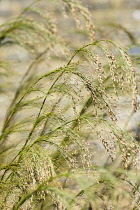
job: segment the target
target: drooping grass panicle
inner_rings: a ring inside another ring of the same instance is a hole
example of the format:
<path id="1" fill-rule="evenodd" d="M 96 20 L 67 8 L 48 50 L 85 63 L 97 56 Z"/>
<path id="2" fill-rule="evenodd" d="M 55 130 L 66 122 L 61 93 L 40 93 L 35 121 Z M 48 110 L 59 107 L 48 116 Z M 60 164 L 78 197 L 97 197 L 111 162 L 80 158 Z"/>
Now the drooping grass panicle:
<path id="1" fill-rule="evenodd" d="M 85 20 L 87 33 L 93 42 L 83 46 L 73 52 L 66 50 L 72 46 L 60 36 L 57 25 L 57 21 L 50 12 L 45 13 L 34 4 L 42 2 L 37 1 L 23 11 L 20 16 L 1 26 L 0 37 L 0 47 L 19 45 L 26 49 L 31 57 L 30 63 L 24 73 L 16 90 L 6 115 L 5 120 L 0 138 L 0 160 L 1 164 L 0 169 L 0 208 L 3 209 L 74 209 L 105 209 L 109 208 L 132 209 L 137 208 L 138 204 L 139 182 L 139 178 L 137 175 L 139 168 L 139 143 L 135 141 L 133 135 L 123 130 L 119 124 L 119 119 L 116 107 L 120 106 L 122 97 L 127 97 L 132 105 L 132 114 L 138 110 L 137 95 L 137 89 L 135 72 L 130 59 L 125 50 L 113 41 L 109 40 L 99 40 L 95 41 L 95 35 L 94 28 L 89 11 L 77 1 L 73 0 L 62 0 L 56 3 L 65 6 L 65 13 L 69 8 L 76 22 L 77 27 L 82 27 L 82 16 Z M 0 66 L 7 74 L 9 67 L 8 62 L 1 61 Z M 62 48 L 63 53 L 58 54 Z M 131 93 L 128 93 L 128 87 Z"/>

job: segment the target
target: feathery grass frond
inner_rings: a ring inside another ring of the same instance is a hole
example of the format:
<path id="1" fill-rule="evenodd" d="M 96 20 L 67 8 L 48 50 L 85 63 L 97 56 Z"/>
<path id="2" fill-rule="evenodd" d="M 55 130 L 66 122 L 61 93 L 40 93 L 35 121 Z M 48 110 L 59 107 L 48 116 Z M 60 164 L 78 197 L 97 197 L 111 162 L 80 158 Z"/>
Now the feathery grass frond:
<path id="1" fill-rule="evenodd" d="M 58 2 L 64 13 L 69 8 L 76 22 L 77 27 L 81 27 L 82 21 L 81 16 L 85 19 L 87 32 L 93 42 L 85 45 L 74 51 L 73 55 L 64 49 L 62 59 L 60 54 L 58 60 L 63 61 L 62 65 L 56 63 L 54 70 L 48 68 L 48 62 L 55 62 L 55 47 L 61 46 L 62 50 L 66 47 L 65 41 L 61 38 L 54 18 L 48 13 L 47 15 L 33 3 L 30 7 L 26 8 L 18 18 L 12 20 L 1 26 L 0 37 L 0 47 L 4 47 L 7 42 L 9 46 L 14 46 L 14 42 L 18 44 L 29 51 L 33 58 L 25 72 L 8 109 L 0 138 L 0 160 L 1 164 L 0 169 L 0 208 L 5 210 L 10 209 L 35 209 L 39 210 L 54 209 L 105 209 L 109 208 L 122 209 L 137 209 L 139 202 L 139 177 L 137 174 L 139 171 L 139 144 L 129 132 L 123 130 L 119 124 L 117 109 L 121 104 L 123 97 L 127 97 L 131 105 L 131 114 L 133 114 L 138 110 L 137 89 L 135 72 L 130 59 L 125 50 L 113 41 L 109 40 L 99 40 L 95 41 L 94 27 L 92 23 L 89 11 L 74 0 L 62 0 Z M 7 73 L 9 69 L 8 62 L 1 61 L 0 66 Z M 46 65 L 42 66 L 45 74 L 38 74 L 39 68 L 43 61 Z M 62 3 L 65 7 L 61 7 Z M 97 161 L 101 158 L 100 162 Z"/>

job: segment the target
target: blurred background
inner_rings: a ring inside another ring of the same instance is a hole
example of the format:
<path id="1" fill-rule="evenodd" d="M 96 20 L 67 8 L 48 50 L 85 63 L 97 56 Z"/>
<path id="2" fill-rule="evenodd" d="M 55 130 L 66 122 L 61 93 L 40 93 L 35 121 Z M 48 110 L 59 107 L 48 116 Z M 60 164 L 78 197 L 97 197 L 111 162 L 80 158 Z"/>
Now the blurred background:
<path id="1" fill-rule="evenodd" d="M 95 30 L 97 39 L 110 39 L 120 44 L 124 47 L 129 47 L 129 54 L 132 55 L 140 56 L 140 46 L 136 46 L 134 39 L 137 40 L 137 43 L 140 43 L 140 0 L 97 0 L 80 0 L 90 11 L 92 15 L 93 24 L 95 25 Z M 16 47 L 14 48 L 1 48 L 0 56 L 13 61 L 16 63 L 16 67 L 14 67 L 14 71 L 19 76 L 12 75 L 9 80 L 6 91 L 1 93 L 0 98 L 1 113 L 0 114 L 0 129 L 1 129 L 6 112 L 8 105 L 9 107 L 10 102 L 13 97 L 14 93 L 17 88 L 19 84 L 18 82 L 25 71 L 27 67 L 31 62 L 27 52 Z M 86 40 L 86 34 L 85 37 L 73 32 L 75 22 L 72 20 L 67 21 L 61 14 L 60 8 L 58 6 L 58 0 L 50 1 L 36 1 L 43 8 L 45 12 L 49 11 L 54 12 L 58 16 L 57 20 L 58 29 L 61 34 L 61 36 L 67 40 L 67 43 L 71 43 L 73 49 L 77 49 L 78 47 L 90 42 L 90 40 Z M 30 5 L 35 1 L 32 0 L 0 0 L 0 24 L 4 24 L 8 20 L 17 16 L 21 14 L 22 10 Z M 56 61 L 52 63 L 56 66 L 46 67 L 53 69 L 58 65 L 63 65 L 63 62 L 56 63 Z M 136 121 L 140 122 L 139 121 L 139 113 Z M 76 42 L 73 42 L 73 38 L 76 38 Z M 137 66 L 137 71 L 139 71 L 139 66 Z M 2 87 L 2 79 L 0 80 Z M 132 38 L 131 43 L 129 38 Z M 8 78 L 5 79 L 8 81 Z"/>
<path id="2" fill-rule="evenodd" d="M 101 24 L 104 22 L 116 22 L 122 24 L 123 24 L 131 30 L 135 35 L 135 36 L 139 37 L 140 33 L 140 0 L 97 0 L 99 1 L 91 0 L 81 0 L 81 1 L 91 12 L 93 16 L 93 20 L 95 21 L 96 26 L 98 25 L 96 24 Z M 12 17 L 19 15 L 22 10 L 33 2 L 35 1 L 31 0 L 0 0 L 0 24 L 4 23 L 7 20 Z M 47 1 L 44 3 L 46 1 L 42 1 L 42 4 L 43 8 L 47 8 L 52 5 L 51 2 Z M 58 9 L 56 5 L 56 8 L 52 8 L 56 13 Z M 40 2 L 41 4 L 41 1 L 37 1 Z M 57 0 L 56 3 L 57 5 Z"/>
<path id="3" fill-rule="evenodd" d="M 128 50 L 129 55 L 135 55 L 140 57 L 140 35 L 140 0 L 81 0 L 82 4 L 87 7 L 92 15 L 93 24 L 95 27 L 96 39 L 109 39 L 114 41 Z M 18 45 L 10 45 L 10 41 L 7 45 L 1 47 L 0 56 L 1 59 L 8 60 L 12 63 L 11 72 L 13 73 L 0 78 L 0 110 L 1 108 L 0 117 L 0 131 L 1 131 L 6 114 L 12 100 L 17 89 L 20 85 L 21 79 L 34 60 L 34 57 L 30 56 L 28 52 L 25 49 Z M 45 14 L 55 14 L 56 18 L 56 24 L 58 27 L 58 33 L 62 38 L 65 42 L 68 47 L 70 54 L 80 47 L 87 43 L 90 43 L 91 41 L 84 31 L 78 31 L 75 26 L 75 22 L 70 12 L 67 19 L 62 14 L 62 8 L 58 4 L 61 0 L 48 1 L 46 0 L 39 1 L 39 0 L 35 3 L 39 3 L 39 7 L 41 7 L 45 12 Z M 0 24 L 4 24 L 7 21 L 21 14 L 22 10 L 30 5 L 35 1 L 31 0 L 0 0 Z M 47 73 L 42 71 L 50 71 L 58 67 L 66 64 L 67 59 L 67 53 L 65 57 L 62 55 L 60 60 L 56 55 L 51 57 L 51 53 L 50 55 L 51 59 L 49 61 L 47 55 L 43 57 L 43 58 L 34 69 L 36 73 L 36 75 L 41 74 Z M 128 98 L 124 96 L 116 107 L 117 116 L 118 118 L 119 126 L 123 128 L 126 120 L 130 118 L 131 108 L 131 102 Z M 140 130 L 140 112 L 139 110 L 131 121 L 131 125 L 129 130 L 133 130 L 137 135 L 139 141 L 140 135 L 139 136 Z M 140 76 L 139 64 L 134 66 L 136 71 Z M 58 50 L 59 55 L 59 45 L 54 48 L 53 53 Z M 104 157 L 102 155 L 101 163 L 103 163 Z M 140 83 L 140 79 L 137 81 Z M 140 84 L 139 86 L 139 92 L 140 90 Z M 53 13 L 48 13 L 51 11 Z"/>

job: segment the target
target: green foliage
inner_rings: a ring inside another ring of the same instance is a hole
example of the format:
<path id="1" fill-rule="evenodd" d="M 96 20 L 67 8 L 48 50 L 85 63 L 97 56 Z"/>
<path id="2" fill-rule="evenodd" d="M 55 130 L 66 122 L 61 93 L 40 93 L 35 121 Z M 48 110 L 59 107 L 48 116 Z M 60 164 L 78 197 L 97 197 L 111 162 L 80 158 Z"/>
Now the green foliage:
<path id="1" fill-rule="evenodd" d="M 121 129 L 118 122 L 116 110 L 116 106 L 120 106 L 122 98 L 125 96 L 132 103 L 132 115 L 138 110 L 137 95 L 137 88 L 135 74 L 131 61 L 126 52 L 116 43 L 107 39 L 103 40 L 95 40 L 94 27 L 90 16 L 88 10 L 75 1 L 59 1 L 59 6 L 62 10 L 62 15 L 66 15 L 67 9 L 71 11 L 78 27 L 82 26 L 81 15 L 85 21 L 85 28 L 92 43 L 85 45 L 72 53 L 68 49 L 74 49 L 69 41 L 65 41 L 62 34 L 58 32 L 57 25 L 54 18 L 48 12 L 47 16 L 39 7 L 35 7 L 34 4 L 24 10 L 20 16 L 2 25 L 0 32 L 0 45 L 1 49 L 5 46 L 12 47 L 16 45 L 20 46 L 28 51 L 31 60 L 27 69 L 24 73 L 7 112 L 0 138 L 1 143 L 0 160 L 1 164 L 0 173 L 1 177 L 0 190 L 0 209 L 45 209 L 113 209 L 139 209 L 139 178 L 138 174 L 139 170 L 139 145 L 131 134 Z M 3 60 L 0 64 L 0 68 L 4 69 L 6 78 L 11 68 L 8 61 Z M 104 149 L 99 151 L 104 153 L 103 157 L 105 160 L 103 164 L 98 164 L 99 155 L 94 152 L 103 145 Z M 47 69 L 49 63 L 51 66 L 55 62 L 56 69 Z M 133 42 L 134 40 L 130 33 L 124 30 Z M 39 66 L 43 64 L 43 71 L 39 74 Z M 62 66 L 58 65 L 59 62 L 64 62 Z M 58 48 L 58 54 L 54 50 Z"/>

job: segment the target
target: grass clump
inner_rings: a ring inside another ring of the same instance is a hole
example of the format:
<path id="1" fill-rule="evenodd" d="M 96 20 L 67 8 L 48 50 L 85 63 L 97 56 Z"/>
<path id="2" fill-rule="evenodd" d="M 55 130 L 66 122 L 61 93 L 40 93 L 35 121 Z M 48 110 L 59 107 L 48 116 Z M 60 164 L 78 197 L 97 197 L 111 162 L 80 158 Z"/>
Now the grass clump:
<path id="1" fill-rule="evenodd" d="M 70 9 L 78 27 L 80 27 L 81 15 L 85 21 L 85 27 L 92 42 L 76 49 L 72 55 L 67 49 L 74 49 L 71 44 L 61 36 L 57 29 L 57 25 L 49 14 L 45 15 L 41 9 L 30 6 L 17 18 L 1 26 L 0 36 L 1 44 L 1 49 L 8 45 L 8 48 L 18 45 L 24 49 L 30 58 L 27 69 L 23 73 L 21 82 L 19 82 L 18 87 L 14 89 L 13 98 L 7 112 L 0 137 L 1 145 L 0 158 L 1 164 L 0 173 L 1 177 L 0 190 L 0 205 L 1 209 L 100 209 L 139 209 L 139 144 L 134 138 L 132 134 L 122 129 L 119 125 L 117 111 L 117 107 L 121 106 L 122 101 L 127 98 L 132 106 L 131 115 L 137 112 L 138 108 L 136 79 L 134 70 L 130 59 L 125 51 L 113 41 L 107 40 L 98 40 L 95 36 L 94 28 L 88 10 L 75 1 L 60 1 L 60 8 L 64 8 L 62 14 L 66 15 L 67 9 Z M 2 61 L 1 65 L 7 73 L 11 67 L 8 66 L 9 62 Z M 57 68 L 52 69 L 54 61 Z M 40 74 L 40 65 L 42 69 Z M 36 20 L 39 15 L 40 19 Z M 78 15 L 80 11 L 80 19 Z"/>

